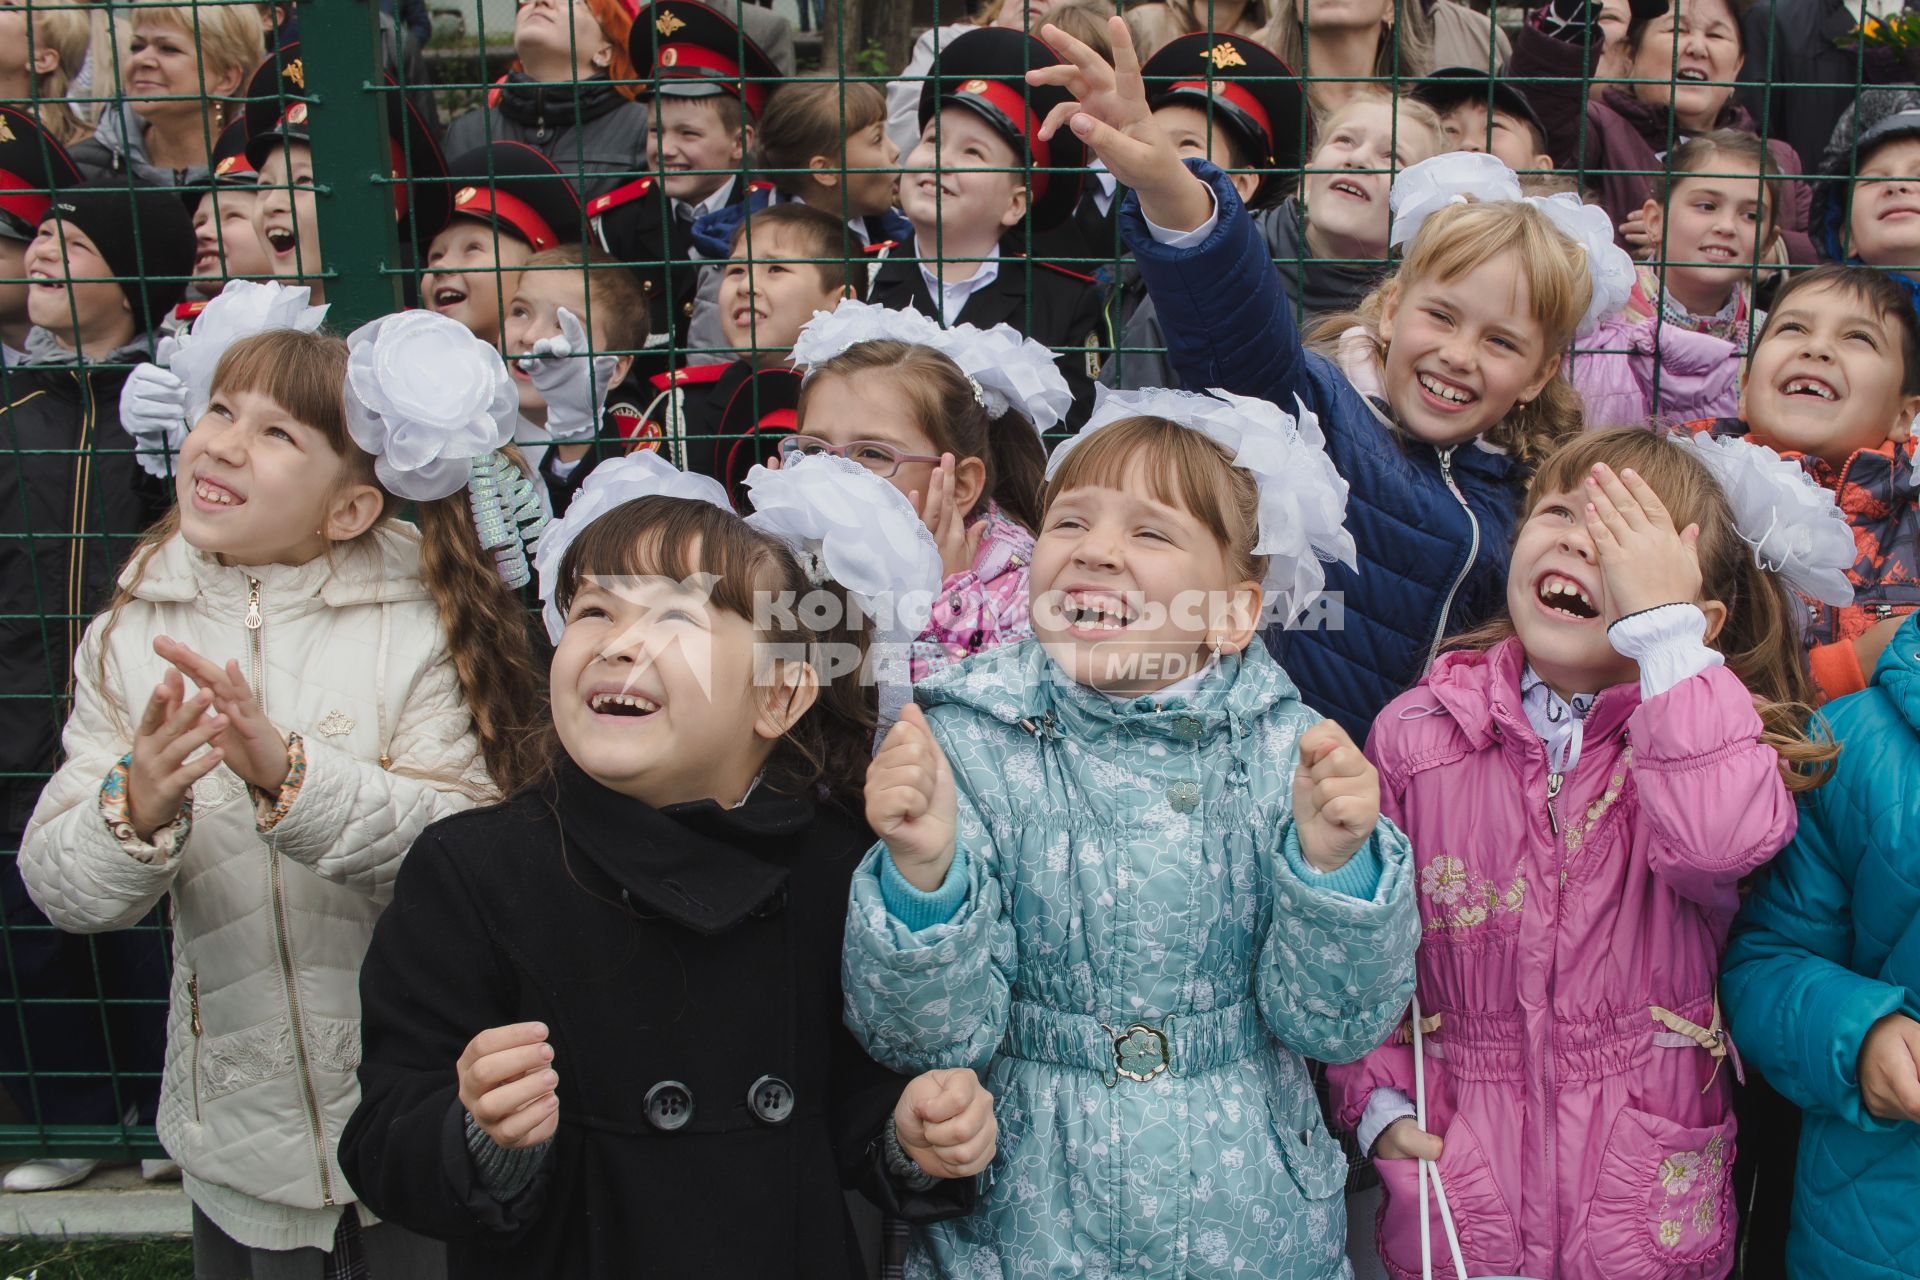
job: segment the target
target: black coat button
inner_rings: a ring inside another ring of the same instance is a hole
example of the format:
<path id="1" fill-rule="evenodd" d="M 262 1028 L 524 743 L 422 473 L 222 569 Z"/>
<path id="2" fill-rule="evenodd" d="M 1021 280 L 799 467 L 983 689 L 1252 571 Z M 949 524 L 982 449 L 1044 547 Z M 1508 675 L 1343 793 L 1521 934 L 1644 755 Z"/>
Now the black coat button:
<path id="1" fill-rule="evenodd" d="M 685 1126 L 692 1118 L 694 1105 L 691 1093 L 683 1083 L 669 1080 L 658 1083 L 648 1090 L 644 1098 L 644 1106 L 648 1122 L 663 1132 L 673 1132 Z"/>
<path id="2" fill-rule="evenodd" d="M 795 1099 L 792 1087 L 783 1080 L 769 1075 L 761 1077 L 750 1086 L 747 1099 L 750 1111 L 759 1120 L 769 1125 L 779 1125 L 788 1120 L 793 1112 Z"/>

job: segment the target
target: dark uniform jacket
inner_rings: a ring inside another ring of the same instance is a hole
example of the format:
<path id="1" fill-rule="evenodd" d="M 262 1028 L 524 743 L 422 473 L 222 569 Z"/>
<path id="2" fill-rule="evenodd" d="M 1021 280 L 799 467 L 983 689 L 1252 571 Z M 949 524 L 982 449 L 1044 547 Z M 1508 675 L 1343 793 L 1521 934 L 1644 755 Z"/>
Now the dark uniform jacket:
<path id="1" fill-rule="evenodd" d="M 973 1181 L 942 1183 L 915 1197 L 886 1180 L 878 1140 L 906 1081 L 866 1059 L 842 1024 L 839 963 L 851 872 L 873 839 L 862 821 L 836 806 L 759 789 L 732 811 L 706 801 L 657 810 L 606 789 L 564 760 L 551 778 L 495 806 L 446 819 L 425 830 L 407 857 L 362 969 L 363 1099 L 340 1140 L 341 1169 L 381 1217 L 449 1241 L 449 1275 L 464 1277 L 854 1277 L 863 1271 L 841 1188 L 857 1184 L 887 1208 L 926 1220 L 969 1208 Z M 466 1144 L 455 1063 L 479 1030 L 532 1019 L 549 1026 L 560 1102 L 560 1127 L 531 1183 L 503 1204 L 484 1187 Z"/>
<path id="2" fill-rule="evenodd" d="M 549 84 L 535 81 L 516 70 L 490 90 L 488 106 L 476 108 L 454 120 L 447 130 L 443 151 L 453 157 L 495 141 L 518 141 L 541 152 L 570 180 L 583 201 L 590 201 L 631 180 L 631 175 L 644 168 L 648 111 L 603 80 Z M 555 227 L 563 242 L 579 239 L 581 228 Z"/>

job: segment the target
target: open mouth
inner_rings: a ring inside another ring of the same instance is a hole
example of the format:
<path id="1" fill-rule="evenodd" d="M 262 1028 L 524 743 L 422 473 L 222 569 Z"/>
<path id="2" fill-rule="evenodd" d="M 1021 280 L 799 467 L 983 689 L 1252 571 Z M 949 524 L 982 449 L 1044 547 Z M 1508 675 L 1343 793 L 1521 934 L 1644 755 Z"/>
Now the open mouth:
<path id="1" fill-rule="evenodd" d="M 57 290 L 65 283 L 62 279 L 42 270 L 34 269 L 27 272 L 29 287 L 46 290 Z"/>
<path id="2" fill-rule="evenodd" d="M 733 322 L 735 326 L 744 328 L 753 325 L 764 325 L 770 319 L 766 313 L 752 308 L 742 308 L 735 311 L 733 315 Z"/>
<path id="3" fill-rule="evenodd" d="M 1820 379 L 1807 377 L 1796 377 L 1783 384 L 1781 388 L 1781 395 L 1790 397 L 1799 396 L 1810 397 L 1829 402 L 1836 402 L 1840 398 L 1837 392 L 1831 385 Z"/>
<path id="4" fill-rule="evenodd" d="M 196 477 L 192 491 L 197 503 L 203 507 L 220 508 L 229 508 L 244 504 L 247 500 L 235 491 L 205 477 Z"/>
<path id="5" fill-rule="evenodd" d="M 429 297 L 429 305 L 432 310 L 439 311 L 449 309 L 467 300 L 468 295 L 465 289 L 455 285 L 442 283 L 435 286 L 431 291 Z"/>
<path id="6" fill-rule="evenodd" d="M 264 230 L 263 234 L 271 251 L 278 256 L 290 254 L 296 249 L 298 242 L 296 234 L 290 228 L 272 227 Z"/>
<path id="7" fill-rule="evenodd" d="M 1351 181 L 1343 179 L 1337 179 L 1329 184 L 1329 192 L 1340 194 L 1365 202 L 1370 202 L 1372 198 L 1370 194 L 1359 185 Z"/>
<path id="8" fill-rule="evenodd" d="M 1697 251 L 1700 258 L 1708 262 L 1716 264 L 1731 263 L 1736 257 L 1736 251 L 1730 246 L 1715 244 L 1700 247 Z"/>
<path id="9" fill-rule="evenodd" d="M 1587 591 L 1576 581 L 1556 573 L 1548 573 L 1541 578 L 1536 588 L 1536 598 L 1547 610 L 1583 621 L 1596 619 L 1599 615 Z"/>
<path id="10" fill-rule="evenodd" d="M 219 255 L 217 250 L 210 249 L 201 252 L 196 256 L 192 270 L 194 276 L 204 276 L 219 271 Z"/>
<path id="11" fill-rule="evenodd" d="M 1476 393 L 1455 383 L 1426 372 L 1421 372 L 1416 376 L 1420 386 L 1430 397 L 1449 407 L 1460 407 L 1472 404 L 1479 398 Z"/>
<path id="12" fill-rule="evenodd" d="M 1099 632 L 1120 632 L 1139 619 L 1138 611 L 1121 598 L 1113 595 L 1070 592 L 1062 600 L 1061 612 L 1070 629 Z"/>
<path id="13" fill-rule="evenodd" d="M 660 704 L 635 693 L 603 692 L 591 695 L 588 700 L 589 709 L 596 715 L 612 717 L 637 719 L 648 717 L 660 709 Z"/>
<path id="14" fill-rule="evenodd" d="M 1675 81 L 1685 83 L 1706 83 L 1709 79 L 1708 74 L 1702 69 L 1690 67 L 1683 67 L 1676 72 Z"/>

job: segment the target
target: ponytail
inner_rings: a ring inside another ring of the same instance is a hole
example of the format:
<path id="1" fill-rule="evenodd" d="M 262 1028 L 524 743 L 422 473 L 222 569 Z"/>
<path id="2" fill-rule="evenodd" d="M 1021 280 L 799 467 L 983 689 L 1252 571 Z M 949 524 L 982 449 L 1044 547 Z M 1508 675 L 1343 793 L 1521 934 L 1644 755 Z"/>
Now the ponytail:
<path id="1" fill-rule="evenodd" d="M 545 766 L 537 736 L 530 731 L 539 723 L 540 690 L 524 608 L 500 577 L 492 556 L 481 549 L 464 489 L 453 496 L 417 505 L 421 539 L 421 573 L 438 609 L 464 701 L 473 719 L 487 771 L 499 793 L 507 796 L 536 778 Z"/>
<path id="2" fill-rule="evenodd" d="M 987 472 L 990 495 L 1002 511 L 1031 532 L 1038 532 L 1041 516 L 1041 497 L 1047 460 L 1046 449 L 1032 424 L 1016 409 L 1011 409 L 991 422 L 988 428 Z"/>

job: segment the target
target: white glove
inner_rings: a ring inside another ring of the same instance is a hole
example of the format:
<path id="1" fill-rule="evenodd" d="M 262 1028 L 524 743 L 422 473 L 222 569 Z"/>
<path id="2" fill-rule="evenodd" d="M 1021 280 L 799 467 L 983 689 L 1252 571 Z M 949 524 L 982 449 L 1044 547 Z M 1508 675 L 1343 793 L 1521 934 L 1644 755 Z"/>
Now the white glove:
<path id="1" fill-rule="evenodd" d="M 540 339 L 519 361 L 548 406 L 547 431 L 555 443 L 576 443 L 592 439 L 597 430 L 601 411 L 620 358 L 612 355 L 595 355 L 586 360 L 592 346 L 582 323 L 564 307 L 556 313 L 561 335 Z"/>
<path id="2" fill-rule="evenodd" d="M 188 388 L 185 382 L 164 365 L 174 350 L 174 339 L 163 339 L 156 351 L 157 363 L 141 363 L 133 369 L 124 383 L 120 403 L 120 419 L 123 429 L 135 440 L 137 463 L 149 474 L 160 479 L 168 478 L 189 426 L 186 420 Z"/>

